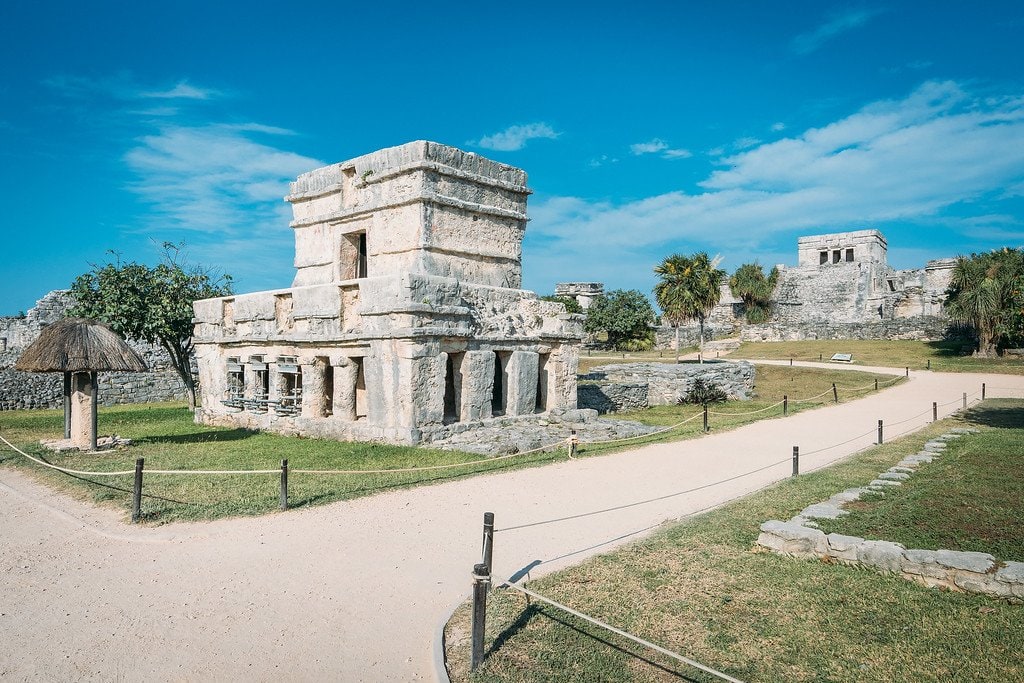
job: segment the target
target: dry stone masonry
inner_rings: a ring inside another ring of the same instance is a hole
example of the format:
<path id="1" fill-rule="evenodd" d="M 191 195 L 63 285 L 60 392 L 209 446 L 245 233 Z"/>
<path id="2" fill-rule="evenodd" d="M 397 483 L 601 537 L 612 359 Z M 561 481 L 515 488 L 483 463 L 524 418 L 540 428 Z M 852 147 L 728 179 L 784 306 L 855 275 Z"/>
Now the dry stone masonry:
<path id="1" fill-rule="evenodd" d="M 291 186 L 296 274 L 291 288 L 195 302 L 195 343 L 203 400 L 195 419 L 203 423 L 347 440 L 372 440 L 408 444 L 449 437 L 453 423 L 486 425 L 497 419 L 576 409 L 576 375 L 583 320 L 521 288 L 521 245 L 526 225 L 527 179 L 524 171 L 433 142 L 417 141 L 303 173 Z"/>
<path id="2" fill-rule="evenodd" d="M 0 410 L 34 409 L 54 409 L 63 407 L 63 382 L 61 374 L 23 373 L 12 369 L 19 356 L 37 338 L 45 327 L 65 317 L 75 302 L 68 290 L 57 290 L 47 294 L 24 316 L 0 317 Z M 143 359 L 151 371 L 143 373 L 99 373 L 98 400 L 105 405 L 181 400 L 185 398 L 184 386 L 165 352 L 157 346 L 130 340 L 129 344 Z"/>
<path id="3" fill-rule="evenodd" d="M 748 400 L 754 387 L 755 369 L 750 362 L 709 361 L 702 364 L 698 363 L 669 364 L 665 363 L 635 363 L 600 366 L 590 373 L 579 376 L 578 403 L 581 408 L 590 408 L 602 413 L 639 409 L 660 405 L 674 405 L 687 396 L 697 378 L 722 389 L 730 399 Z"/>
<path id="4" fill-rule="evenodd" d="M 867 567 L 899 575 L 927 586 L 982 594 L 1024 603 L 1024 562 L 1013 561 L 999 562 L 991 554 L 975 552 L 909 549 L 900 544 L 882 540 L 871 540 L 834 533 L 827 534 L 817 527 L 816 519 L 836 519 L 849 513 L 843 506 L 869 493 L 883 495 L 886 490 L 898 487 L 911 476 L 917 468 L 941 456 L 946 449 L 947 442 L 978 431 L 970 428 L 955 428 L 925 444 L 920 452 L 901 461 L 864 487 L 848 489 L 833 496 L 828 500 L 807 507 L 789 521 L 770 520 L 761 525 L 757 544 L 777 553 L 805 559 L 831 559 L 847 564 Z"/>

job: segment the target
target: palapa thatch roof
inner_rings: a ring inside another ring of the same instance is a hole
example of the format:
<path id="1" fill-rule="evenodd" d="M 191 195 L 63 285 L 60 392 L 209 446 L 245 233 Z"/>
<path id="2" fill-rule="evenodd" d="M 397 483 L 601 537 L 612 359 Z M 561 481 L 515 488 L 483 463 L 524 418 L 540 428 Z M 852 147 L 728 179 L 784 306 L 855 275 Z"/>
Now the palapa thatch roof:
<path id="1" fill-rule="evenodd" d="M 44 328 L 39 338 L 26 349 L 15 364 L 15 370 L 34 372 L 130 371 L 141 372 L 148 370 L 145 361 L 108 326 L 98 321 L 80 318 L 65 318 Z"/>

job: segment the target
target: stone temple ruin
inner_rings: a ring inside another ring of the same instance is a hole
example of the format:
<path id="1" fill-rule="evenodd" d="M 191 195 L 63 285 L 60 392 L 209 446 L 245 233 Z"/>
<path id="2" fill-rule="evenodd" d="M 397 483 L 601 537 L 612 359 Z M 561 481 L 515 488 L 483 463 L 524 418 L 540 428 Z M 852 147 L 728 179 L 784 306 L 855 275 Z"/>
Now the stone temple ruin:
<path id="1" fill-rule="evenodd" d="M 291 185 L 296 274 L 291 288 L 204 300 L 195 303 L 195 346 L 203 399 L 197 422 L 347 440 L 374 440 L 406 444 L 437 440 L 468 424 L 482 424 L 496 417 L 530 416 L 576 407 L 578 353 L 582 334 L 581 317 L 567 315 L 562 305 L 543 301 L 521 288 L 521 247 L 526 225 L 527 177 L 522 170 L 433 142 L 417 141 L 304 173 Z"/>
<path id="2" fill-rule="evenodd" d="M 742 302 L 733 296 L 726 280 L 721 284 L 721 301 L 708 317 L 708 335 L 717 338 L 739 336 L 742 340 L 767 341 L 811 339 L 936 339 L 942 337 L 948 324 L 943 307 L 955 259 L 929 260 L 923 269 L 898 270 L 890 267 L 887 261 L 887 241 L 880 231 L 874 229 L 803 237 L 798 238 L 798 266 L 779 265 L 780 276 L 774 297 L 771 320 L 761 324 L 747 324 Z M 663 327 L 658 334 L 658 345 L 667 348 L 672 345 L 673 330 Z M 685 343 L 696 343 L 696 326 L 684 328 Z"/>

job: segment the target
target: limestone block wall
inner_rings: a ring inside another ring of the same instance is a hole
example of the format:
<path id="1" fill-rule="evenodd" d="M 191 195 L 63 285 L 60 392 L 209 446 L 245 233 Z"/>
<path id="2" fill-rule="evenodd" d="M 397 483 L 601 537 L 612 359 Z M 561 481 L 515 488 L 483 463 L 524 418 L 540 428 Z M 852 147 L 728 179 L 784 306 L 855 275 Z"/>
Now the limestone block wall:
<path id="1" fill-rule="evenodd" d="M 45 326 L 63 318 L 75 303 L 68 290 L 56 290 L 47 294 L 23 317 L 0 317 L 0 410 L 35 409 L 54 409 L 62 407 L 63 379 L 61 373 L 23 373 L 12 369 L 21 354 L 39 335 Z M 128 344 L 145 360 L 151 371 L 144 373 L 99 373 L 99 402 L 104 405 L 143 403 L 163 401 L 184 400 L 186 396 L 184 385 L 171 364 L 166 352 L 158 346 L 129 339 Z"/>
<path id="2" fill-rule="evenodd" d="M 708 361 L 702 364 L 635 363 L 601 366 L 589 373 L 579 376 L 578 401 L 579 408 L 591 408 L 603 413 L 660 405 L 675 405 L 688 394 L 696 378 L 700 378 L 723 389 L 731 399 L 748 400 L 754 387 L 755 367 L 747 362 Z"/>

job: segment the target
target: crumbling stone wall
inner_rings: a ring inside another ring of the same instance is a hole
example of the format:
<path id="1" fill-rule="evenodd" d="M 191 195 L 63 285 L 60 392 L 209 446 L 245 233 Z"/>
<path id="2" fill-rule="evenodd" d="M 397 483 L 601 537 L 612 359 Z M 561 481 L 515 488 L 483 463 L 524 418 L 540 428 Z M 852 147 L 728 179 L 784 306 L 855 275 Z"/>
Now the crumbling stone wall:
<path id="1" fill-rule="evenodd" d="M 665 363 L 635 363 L 601 366 L 590 373 L 579 376 L 578 401 L 579 408 L 590 408 L 602 413 L 645 408 L 657 405 L 674 405 L 687 396 L 697 378 L 719 387 L 732 399 L 747 400 L 754 388 L 755 367 L 747 362 L 708 361 L 702 364 L 696 363 L 671 364 Z"/>
<path id="2" fill-rule="evenodd" d="M 44 327 L 65 317 L 75 302 L 68 290 L 56 290 L 45 295 L 24 317 L 0 317 L 0 369 L 0 410 L 33 409 L 54 409 L 62 407 L 63 377 L 58 373 L 23 373 L 12 369 L 21 354 L 39 335 Z M 145 360 L 150 371 L 145 373 L 99 373 L 99 401 L 105 405 L 143 403 L 185 399 L 185 388 L 167 355 L 160 347 L 143 342 L 129 341 L 129 345 Z"/>

